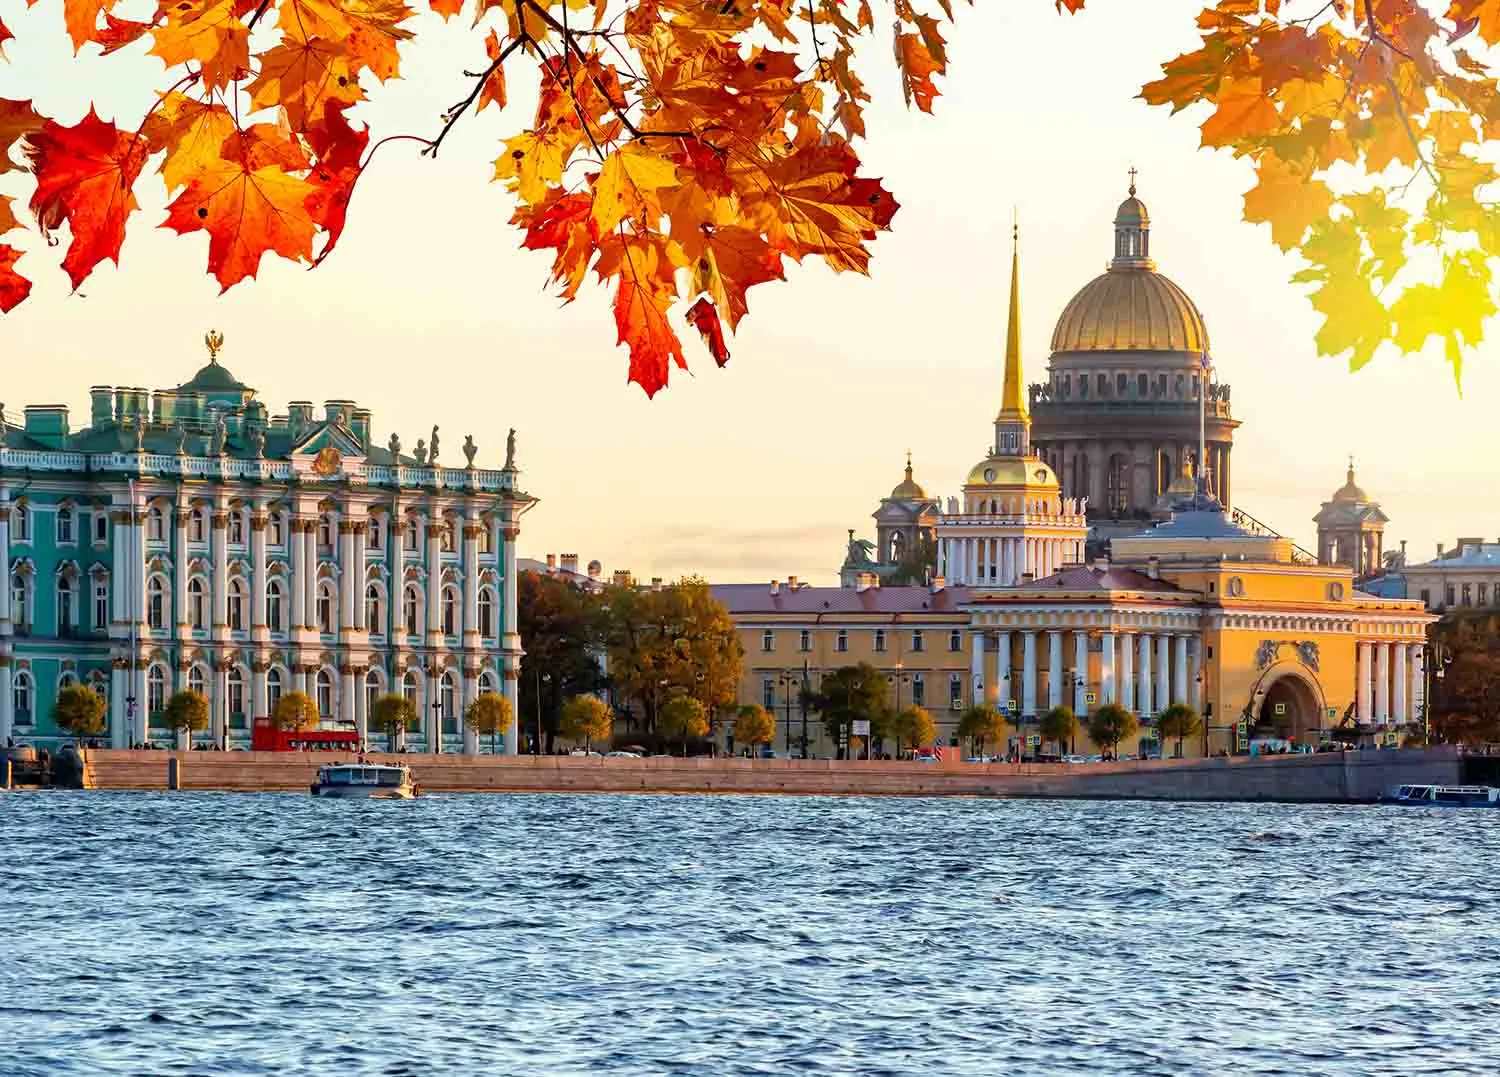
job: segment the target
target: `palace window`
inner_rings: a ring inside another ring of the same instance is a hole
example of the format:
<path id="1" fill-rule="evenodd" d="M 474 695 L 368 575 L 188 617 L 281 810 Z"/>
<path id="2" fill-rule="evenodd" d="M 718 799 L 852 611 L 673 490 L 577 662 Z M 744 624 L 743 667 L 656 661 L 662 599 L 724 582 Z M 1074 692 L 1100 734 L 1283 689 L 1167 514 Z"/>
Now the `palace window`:
<path id="1" fill-rule="evenodd" d="M 877 653 L 886 651 L 886 634 L 884 629 L 876 629 L 874 632 L 874 649 Z"/>
<path id="2" fill-rule="evenodd" d="M 962 681 L 959 674 L 950 674 L 949 681 L 949 706 L 951 710 L 959 710 L 962 706 Z"/>
<path id="3" fill-rule="evenodd" d="M 762 682 L 762 695 L 763 693 L 762 705 L 768 710 L 773 710 L 776 704 L 775 695 L 775 680 L 768 678 L 764 678 Z"/>
<path id="4" fill-rule="evenodd" d="M 408 671 L 402 678 L 401 695 L 415 708 L 417 701 L 418 688 L 417 677 L 414 672 Z"/>
<path id="5" fill-rule="evenodd" d="M 456 635 L 458 631 L 458 591 L 454 588 L 448 587 L 443 589 L 442 598 L 442 625 L 443 633 L 448 636 Z"/>
<path id="6" fill-rule="evenodd" d="M 228 627 L 232 630 L 240 631 L 244 629 L 244 586 L 238 578 L 229 581 L 227 599 L 227 613 Z"/>
<path id="7" fill-rule="evenodd" d="M 1488 585 L 1483 582 L 1477 584 L 1477 601 L 1478 605 L 1483 606 L 1487 605 L 1488 601 Z"/>
<path id="8" fill-rule="evenodd" d="M 106 543 L 108 538 L 108 516 L 105 511 L 100 510 L 93 513 L 94 542 L 99 543 Z"/>
<path id="9" fill-rule="evenodd" d="M 1450 606 L 1455 605 L 1456 599 L 1455 586 L 1452 584 L 1447 584 L 1445 588 L 1445 605 Z"/>
<path id="10" fill-rule="evenodd" d="M 206 590 L 203 581 L 200 577 L 195 577 L 189 581 L 188 590 L 188 618 L 190 626 L 197 631 L 205 628 L 207 621 L 207 613 Z"/>
<path id="11" fill-rule="evenodd" d="M 78 682 L 77 676 L 70 670 L 63 672 L 59 678 L 58 685 L 59 690 L 76 686 Z"/>
<path id="12" fill-rule="evenodd" d="M 72 544 L 74 540 L 74 511 L 68 504 L 59 507 L 56 514 L 56 541 L 60 544 Z"/>
<path id="13" fill-rule="evenodd" d="M 449 671 L 443 674 L 440 684 L 440 693 L 441 713 L 443 721 L 444 732 L 456 732 L 457 711 L 456 706 L 456 687 L 454 675 Z"/>
<path id="14" fill-rule="evenodd" d="M 1470 583 L 1465 582 L 1461 585 L 1462 597 L 1462 605 L 1467 606 L 1471 605 L 1472 591 Z"/>
<path id="15" fill-rule="evenodd" d="M 318 627 L 322 634 L 332 634 L 336 629 L 334 610 L 336 601 L 332 585 L 325 581 L 318 585 L 316 611 Z"/>
<path id="16" fill-rule="evenodd" d="M 331 552 L 334 544 L 334 533 L 332 521 L 328 514 L 320 515 L 318 522 L 317 541 L 319 549 L 324 552 Z"/>
<path id="17" fill-rule="evenodd" d="M 761 648 L 762 652 L 768 653 L 774 651 L 774 631 L 767 629 L 762 632 Z"/>
<path id="18" fill-rule="evenodd" d="M 73 582 L 68 576 L 62 576 L 57 581 L 57 628 L 60 635 L 69 633 L 77 627 L 76 594 Z"/>
<path id="19" fill-rule="evenodd" d="M 188 679 L 188 690 L 198 695 L 206 698 L 207 694 L 206 675 L 202 667 L 196 665 L 190 669 Z"/>
<path id="20" fill-rule="evenodd" d="M 17 572 L 12 577 L 12 620 L 18 631 L 29 632 L 30 626 L 29 612 L 30 608 L 29 578 L 25 573 Z"/>
<path id="21" fill-rule="evenodd" d="M 479 634 L 486 639 L 495 635 L 494 615 L 495 597 L 493 591 L 488 587 L 482 587 L 479 593 L 477 603 Z"/>
<path id="22" fill-rule="evenodd" d="M 12 541 L 19 542 L 30 542 L 30 514 L 28 505 L 22 502 L 15 505 L 12 514 Z"/>
<path id="23" fill-rule="evenodd" d="M 207 541 L 208 522 L 206 510 L 200 507 L 191 511 L 189 519 L 189 541 L 193 543 L 203 543 Z"/>
<path id="24" fill-rule="evenodd" d="M 365 600 L 365 612 L 366 630 L 372 634 L 378 635 L 383 633 L 383 608 L 381 590 L 377 584 L 372 583 L 367 586 Z"/>
<path id="25" fill-rule="evenodd" d="M 242 510 L 236 508 L 231 510 L 228 516 L 228 543 L 232 545 L 244 545 L 244 516 Z"/>
<path id="26" fill-rule="evenodd" d="M 150 629 L 164 629 L 166 620 L 165 607 L 165 586 L 161 577 L 153 576 L 148 583 L 147 622 Z"/>
<path id="27" fill-rule="evenodd" d="M 1099 372 L 1096 379 L 1097 394 L 1100 398 L 1107 396 L 1109 384 L 1107 373 Z"/>
<path id="28" fill-rule="evenodd" d="M 373 668 L 367 671 L 365 678 L 365 706 L 367 715 L 373 714 L 375 702 L 380 698 L 382 685 L 380 674 L 377 670 Z"/>
<path id="29" fill-rule="evenodd" d="M 914 653 L 919 653 L 924 651 L 924 636 L 922 630 L 914 630 L 912 633 L 911 648 Z"/>
<path id="30" fill-rule="evenodd" d="M 417 518 L 408 515 L 404 531 L 404 541 L 405 549 L 410 552 L 417 552 L 420 548 L 420 530 Z"/>
<path id="31" fill-rule="evenodd" d="M 283 620 L 283 599 L 282 586 L 279 580 L 273 579 L 267 582 L 267 621 L 269 630 L 275 632 L 282 632 Z"/>
<path id="32" fill-rule="evenodd" d="M 14 718 L 17 723 L 28 723 L 32 722 L 33 685 L 30 673 L 22 670 L 16 673 L 13 682 L 13 698 Z"/>
<path id="33" fill-rule="evenodd" d="M 280 547 L 284 545 L 284 519 L 278 511 L 269 514 L 267 521 L 268 542 L 271 546 Z"/>
<path id="34" fill-rule="evenodd" d="M 799 635 L 799 651 L 808 653 L 811 649 L 811 636 L 809 630 L 803 629 Z"/>
<path id="35" fill-rule="evenodd" d="M 94 602 L 93 625 L 94 630 L 100 632 L 107 630 L 109 623 L 109 611 L 108 606 L 109 592 L 107 583 L 99 581 L 94 584 Z"/>
<path id="36" fill-rule="evenodd" d="M 1420 592 L 1420 597 L 1425 607 L 1431 608 L 1431 598 L 1430 589 L 1424 587 Z"/>
<path id="37" fill-rule="evenodd" d="M 403 617 L 406 633 L 410 635 L 416 635 L 420 632 L 419 623 L 419 613 L 420 601 L 418 589 L 414 585 L 410 585 L 403 591 Z"/>
<path id="38" fill-rule="evenodd" d="M 230 669 L 226 677 L 226 692 L 228 717 L 231 725 L 243 728 L 245 715 L 244 696 L 244 681 L 242 671 L 236 667 Z"/>
<path id="39" fill-rule="evenodd" d="M 1115 380 L 1115 388 L 1117 397 L 1125 397 L 1128 392 L 1128 374 L 1121 372 L 1117 372 Z"/>
<path id="40" fill-rule="evenodd" d="M 147 518 L 147 535 L 148 541 L 157 542 L 165 542 L 165 515 L 160 506 L 152 505 L 148 511 Z"/>
<path id="41" fill-rule="evenodd" d="M 1149 375 L 1142 373 L 1137 377 L 1137 391 L 1139 396 L 1145 399 L 1149 394 Z"/>
<path id="42" fill-rule="evenodd" d="M 961 630 L 955 629 L 950 631 L 948 648 L 950 652 L 959 652 L 962 648 L 962 635 Z"/>
<path id="43" fill-rule="evenodd" d="M 373 514 L 369 516 L 367 528 L 367 548 L 376 552 L 382 548 L 383 520 L 378 516 Z"/>
<path id="44" fill-rule="evenodd" d="M 1089 375 L 1085 372 L 1081 372 L 1078 377 L 1078 395 L 1080 399 L 1085 399 L 1088 397 L 1089 383 Z"/>
<path id="45" fill-rule="evenodd" d="M 334 698 L 332 678 L 327 669 L 318 670 L 316 681 L 316 704 L 320 717 L 327 718 L 333 716 L 334 706 Z"/>
<path id="46" fill-rule="evenodd" d="M 269 713 L 274 713 L 283 691 L 282 678 L 280 669 L 272 668 L 267 672 L 267 708 Z"/>
<path id="47" fill-rule="evenodd" d="M 847 630 L 841 629 L 837 632 L 836 641 L 836 651 L 840 653 L 845 653 L 848 649 L 848 635 Z"/>
<path id="48" fill-rule="evenodd" d="M 166 689 L 166 672 L 160 665 L 152 666 L 148 673 L 147 684 L 147 714 L 152 715 L 159 715 L 165 707 Z"/>
<path id="49" fill-rule="evenodd" d="M 925 683 L 922 675 L 918 674 L 913 676 L 912 689 L 912 701 L 914 706 L 922 708 L 925 704 Z"/>

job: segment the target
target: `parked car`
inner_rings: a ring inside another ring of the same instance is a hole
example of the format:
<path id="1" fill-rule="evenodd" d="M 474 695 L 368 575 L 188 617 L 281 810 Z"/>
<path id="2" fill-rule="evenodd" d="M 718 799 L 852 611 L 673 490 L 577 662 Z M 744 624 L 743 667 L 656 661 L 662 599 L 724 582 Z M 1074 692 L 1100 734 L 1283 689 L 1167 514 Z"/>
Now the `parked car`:
<path id="1" fill-rule="evenodd" d="M 609 758 L 621 758 L 638 759 L 642 757 L 635 752 L 620 750 L 613 750 L 606 753 L 604 757 Z"/>

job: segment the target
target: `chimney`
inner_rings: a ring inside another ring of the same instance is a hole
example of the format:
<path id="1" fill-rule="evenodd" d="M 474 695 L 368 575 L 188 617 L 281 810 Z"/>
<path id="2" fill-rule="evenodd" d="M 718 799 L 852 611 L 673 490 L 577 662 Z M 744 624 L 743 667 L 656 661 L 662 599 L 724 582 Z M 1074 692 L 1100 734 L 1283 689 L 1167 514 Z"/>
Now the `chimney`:
<path id="1" fill-rule="evenodd" d="M 1148 567 L 1147 574 L 1151 580 L 1160 580 L 1160 560 L 1159 556 L 1152 555 L 1148 560 Z"/>
<path id="2" fill-rule="evenodd" d="M 1035 581 L 1035 574 L 1032 572 L 1023 572 L 1020 578 L 1020 583 L 1030 583 Z"/>
<path id="3" fill-rule="evenodd" d="M 788 590 L 795 591 L 798 587 L 798 577 L 794 575 L 787 577 Z"/>
<path id="4" fill-rule="evenodd" d="M 578 566 L 579 558 L 577 554 L 562 554 L 560 560 L 560 565 L 563 572 L 575 575 L 578 573 Z"/>
<path id="5" fill-rule="evenodd" d="M 663 589 L 663 579 L 660 577 L 651 577 L 651 588 L 654 590 L 659 591 Z"/>
<path id="6" fill-rule="evenodd" d="M 1437 558 L 1441 559 L 1444 554 L 1444 544 L 1439 541 L 1436 545 Z"/>
<path id="7" fill-rule="evenodd" d="M 774 596 L 779 594 L 779 581 L 773 578 L 770 582 L 770 594 Z"/>
<path id="8" fill-rule="evenodd" d="M 868 590 L 878 588 L 879 584 L 876 574 L 868 572 L 863 572 L 858 574 L 857 579 L 857 592 L 862 593 Z"/>
<path id="9" fill-rule="evenodd" d="M 929 585 L 930 593 L 935 594 L 939 593 L 945 589 L 946 584 L 945 577 L 941 575 L 936 575 L 931 578 Z"/>
<path id="10" fill-rule="evenodd" d="M 1109 567 L 1109 560 L 1105 557 L 1097 557 L 1094 562 L 1094 570 L 1100 573 L 1104 573 L 1108 571 Z"/>
<path id="11" fill-rule="evenodd" d="M 546 555 L 546 564 L 548 573 L 551 574 L 555 573 L 557 569 L 557 555 L 550 553 Z"/>
<path id="12" fill-rule="evenodd" d="M 628 587 L 634 586 L 633 577 L 628 569 L 616 569 L 612 576 L 612 581 L 615 586 Z"/>

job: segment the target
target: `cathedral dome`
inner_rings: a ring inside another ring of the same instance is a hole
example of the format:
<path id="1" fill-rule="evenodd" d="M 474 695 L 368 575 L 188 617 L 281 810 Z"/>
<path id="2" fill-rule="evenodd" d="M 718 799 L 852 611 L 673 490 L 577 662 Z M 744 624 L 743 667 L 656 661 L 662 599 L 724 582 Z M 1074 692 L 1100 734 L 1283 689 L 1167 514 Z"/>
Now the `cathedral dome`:
<path id="1" fill-rule="evenodd" d="M 1137 196 L 1133 180 L 1127 199 L 1120 204 L 1114 222 L 1114 256 L 1105 272 L 1086 285 L 1067 303 L 1054 329 L 1051 345 L 1053 352 L 1157 351 L 1199 353 L 1208 349 L 1208 332 L 1199 310 L 1183 289 L 1156 270 L 1149 251 L 1149 212 Z"/>
<path id="2" fill-rule="evenodd" d="M 904 479 L 891 490 L 890 498 L 894 500 L 924 500 L 928 498 L 924 489 L 914 479 L 910 453 L 908 453 Z"/>
<path id="3" fill-rule="evenodd" d="M 1332 501 L 1338 503 L 1356 502 L 1360 503 L 1370 501 L 1367 495 L 1355 480 L 1355 473 L 1352 460 L 1346 474 L 1346 484 L 1333 494 Z"/>
<path id="4" fill-rule="evenodd" d="M 1004 487 L 1012 489 L 1028 488 L 1057 490 L 1059 484 L 1056 475 L 1048 465 L 1036 457 L 992 456 L 976 465 L 970 472 L 965 481 L 965 487 Z"/>

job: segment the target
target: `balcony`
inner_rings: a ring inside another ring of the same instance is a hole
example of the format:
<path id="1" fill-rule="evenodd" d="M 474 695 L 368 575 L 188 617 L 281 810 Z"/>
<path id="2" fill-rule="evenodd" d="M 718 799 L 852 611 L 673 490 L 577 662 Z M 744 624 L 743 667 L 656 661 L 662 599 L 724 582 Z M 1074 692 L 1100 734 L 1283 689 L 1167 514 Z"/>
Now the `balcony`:
<path id="1" fill-rule="evenodd" d="M 1147 415 L 1164 418 L 1195 419 L 1199 411 L 1199 400 L 1193 395 L 1178 396 L 1170 392 L 1159 395 L 1154 390 L 1141 395 L 1133 382 L 1123 395 L 1109 392 L 1102 396 L 1069 394 L 1064 395 L 1051 384 L 1037 383 L 1029 387 L 1030 410 L 1034 419 L 1071 417 L 1081 411 L 1098 417 Z M 1232 421 L 1230 385 L 1224 384 L 1211 384 L 1205 414 L 1209 420 Z"/>

